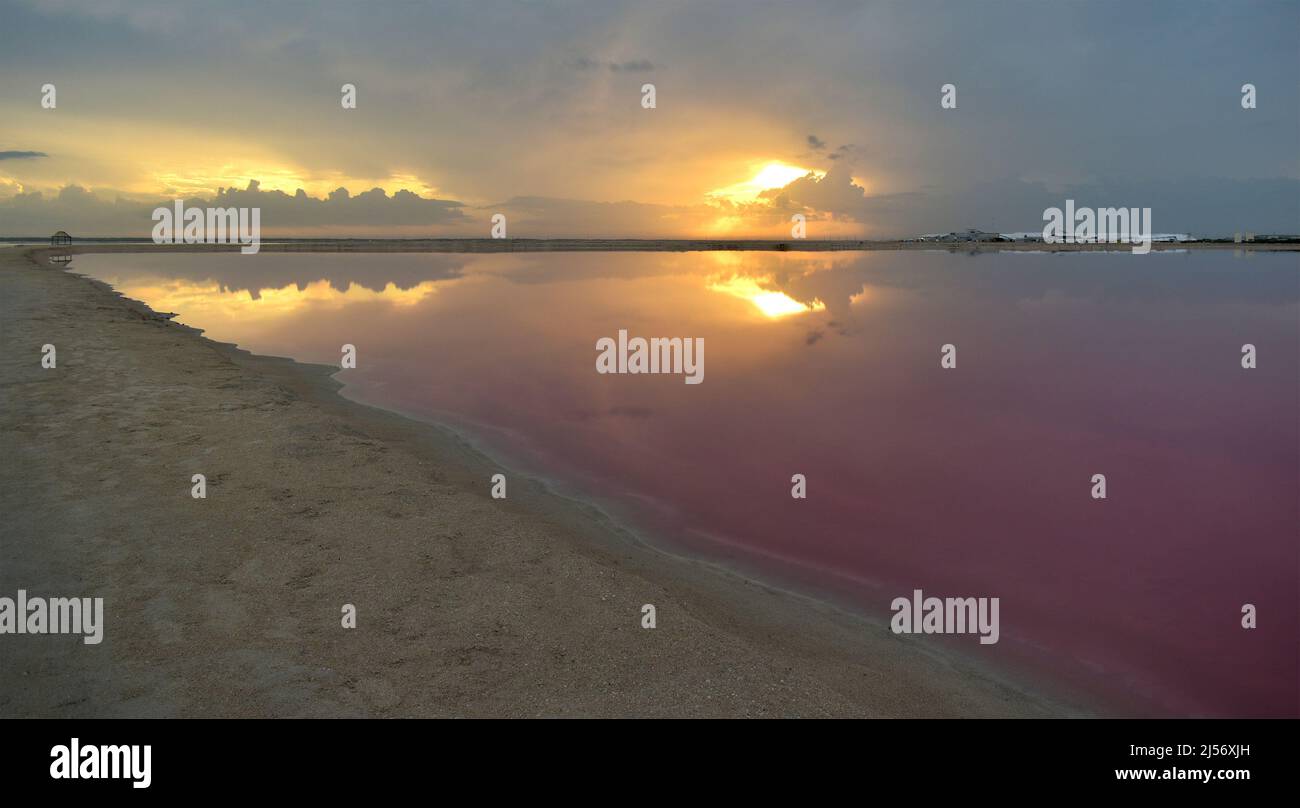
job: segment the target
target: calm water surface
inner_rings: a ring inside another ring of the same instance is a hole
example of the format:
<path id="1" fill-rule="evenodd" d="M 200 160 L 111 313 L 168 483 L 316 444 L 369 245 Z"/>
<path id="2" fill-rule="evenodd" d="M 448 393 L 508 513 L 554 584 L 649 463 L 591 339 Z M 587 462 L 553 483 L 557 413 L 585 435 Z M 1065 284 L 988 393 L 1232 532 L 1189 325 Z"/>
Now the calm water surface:
<path id="1" fill-rule="evenodd" d="M 336 365 L 344 342 L 357 346 L 359 368 L 341 373 L 349 397 L 458 426 L 509 463 L 602 502 L 654 540 L 845 599 L 886 618 L 890 601 L 919 587 L 928 595 L 1001 597 L 1001 643 L 981 647 L 973 635 L 946 640 L 963 651 L 1044 678 L 1120 713 L 1296 715 L 1300 626 L 1300 272 L 1295 254 L 955 254 L 937 253 L 445 255 L 78 255 L 72 270 L 92 275 L 208 334 L 256 352 Z M 687 386 L 681 376 L 597 375 L 595 343 L 623 329 L 642 337 L 704 337 L 704 383 Z M 791 475 L 808 478 L 808 499 L 791 499 Z M 1259 368 L 1241 368 L 1242 344 L 1257 346 Z M 1241 628 L 1241 607 L 1257 606 L 1259 628 Z M 957 368 L 939 367 L 943 344 L 957 346 Z M 1092 499 L 1092 475 L 1106 474 L 1107 499 Z"/>

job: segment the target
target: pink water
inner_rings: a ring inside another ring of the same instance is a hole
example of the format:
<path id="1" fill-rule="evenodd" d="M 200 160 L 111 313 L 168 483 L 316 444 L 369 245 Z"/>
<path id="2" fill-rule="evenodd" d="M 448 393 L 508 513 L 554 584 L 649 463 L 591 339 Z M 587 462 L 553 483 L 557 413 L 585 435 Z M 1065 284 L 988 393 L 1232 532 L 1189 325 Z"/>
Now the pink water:
<path id="1" fill-rule="evenodd" d="M 478 436 L 490 451 L 604 503 L 665 546 L 732 561 L 887 617 L 891 599 L 922 588 L 928 596 L 1001 597 L 1001 642 L 981 647 L 974 636 L 950 638 L 949 646 L 1081 694 L 1103 711 L 1127 714 L 1300 715 L 1300 271 L 1295 254 L 1220 254 L 955 255 L 944 253 L 760 254 L 309 255 L 78 256 L 73 265 L 217 338 L 263 353 L 337 365 L 343 342 L 357 346 L 358 368 L 340 374 L 351 397 L 454 424 Z M 596 374 L 596 341 L 621 329 L 643 337 L 704 337 L 704 383 L 687 386 L 681 377 Z M 796 472 L 808 478 L 807 500 L 789 496 Z M 1256 345 L 1258 368 L 1241 368 L 1242 344 Z M 939 367 L 943 344 L 956 345 L 957 368 Z M 1258 628 L 1241 627 L 1243 603 L 1257 607 Z M 1093 474 L 1106 475 L 1107 499 L 1092 498 Z"/>

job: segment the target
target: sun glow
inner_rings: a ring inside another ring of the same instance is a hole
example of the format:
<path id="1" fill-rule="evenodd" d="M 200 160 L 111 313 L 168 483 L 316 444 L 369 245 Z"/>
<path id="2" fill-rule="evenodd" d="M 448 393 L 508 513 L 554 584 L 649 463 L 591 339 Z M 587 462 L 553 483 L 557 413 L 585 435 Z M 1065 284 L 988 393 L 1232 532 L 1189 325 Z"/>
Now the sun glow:
<path id="1" fill-rule="evenodd" d="M 758 168 L 752 178 L 743 182 L 710 191 L 706 196 L 711 199 L 728 201 L 739 204 L 753 203 L 758 201 L 762 192 L 783 187 L 797 179 L 811 174 L 819 179 L 825 176 L 825 172 L 790 165 L 777 161 L 770 161 Z"/>
<path id="2" fill-rule="evenodd" d="M 765 316 L 773 319 L 799 313 L 824 310 L 825 306 L 820 300 L 815 300 L 810 304 L 801 303 L 782 292 L 765 289 L 760 285 L 759 280 L 751 277 L 736 276 L 726 280 L 713 283 L 708 287 L 712 290 L 725 293 L 749 301 Z"/>

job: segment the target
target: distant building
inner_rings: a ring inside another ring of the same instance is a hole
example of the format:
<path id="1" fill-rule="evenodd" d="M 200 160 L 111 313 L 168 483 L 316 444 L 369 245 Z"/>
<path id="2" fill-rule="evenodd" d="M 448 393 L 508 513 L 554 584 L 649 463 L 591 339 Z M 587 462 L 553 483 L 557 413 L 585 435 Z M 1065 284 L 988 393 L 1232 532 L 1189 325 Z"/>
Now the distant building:
<path id="1" fill-rule="evenodd" d="M 957 242 L 996 242 L 1009 240 L 997 233 L 982 231 L 975 229 L 968 229 L 961 232 L 952 232 L 944 234 L 926 234 L 919 237 L 919 241 L 952 243 Z"/>
<path id="2" fill-rule="evenodd" d="M 50 246 L 67 246 L 72 244 L 72 237 L 65 231 L 60 230 L 50 237 Z"/>

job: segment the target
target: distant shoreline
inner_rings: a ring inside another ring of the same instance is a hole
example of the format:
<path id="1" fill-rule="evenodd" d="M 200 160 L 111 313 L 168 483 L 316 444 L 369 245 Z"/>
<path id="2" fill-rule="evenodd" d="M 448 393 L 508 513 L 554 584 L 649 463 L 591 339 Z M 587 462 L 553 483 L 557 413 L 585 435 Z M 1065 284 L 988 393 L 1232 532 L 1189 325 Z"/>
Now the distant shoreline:
<path id="1" fill-rule="evenodd" d="M 738 251 L 793 252 L 859 251 L 938 251 L 973 253 L 1010 252 L 1128 252 L 1131 245 L 1111 243 L 1093 244 L 1047 244 L 1039 242 L 974 242 L 827 240 L 621 239 L 363 239 L 262 241 L 260 252 L 530 253 L 535 252 L 705 252 Z M 155 244 L 145 241 L 91 241 L 64 246 L 44 248 L 25 242 L 30 247 L 68 253 L 225 252 L 239 250 L 239 244 Z M 1300 251 L 1300 242 L 1271 242 L 1190 241 L 1186 242 L 1152 242 L 1152 252 L 1195 250 Z"/>

